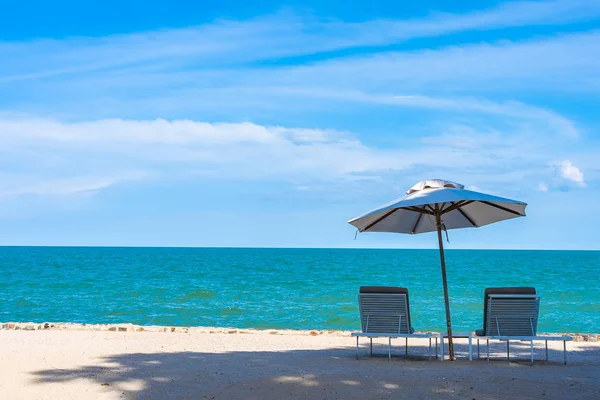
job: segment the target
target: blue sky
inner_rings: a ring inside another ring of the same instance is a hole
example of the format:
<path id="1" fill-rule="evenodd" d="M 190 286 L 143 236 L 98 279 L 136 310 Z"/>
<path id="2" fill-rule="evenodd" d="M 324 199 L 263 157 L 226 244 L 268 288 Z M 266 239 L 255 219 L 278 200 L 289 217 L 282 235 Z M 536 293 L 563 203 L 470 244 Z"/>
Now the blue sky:
<path id="1" fill-rule="evenodd" d="M 354 230 L 346 220 L 400 196 L 415 182 L 432 177 L 458 181 L 470 188 L 529 202 L 528 217 L 484 227 L 451 232 L 449 248 L 598 249 L 600 153 L 600 0 L 508 2 L 368 2 L 310 1 L 306 2 L 172 1 L 19 2 L 7 0 L 0 17 L 0 243 L 7 245 L 116 245 L 326 247 L 392 247 L 433 248 L 437 245 L 435 235 L 362 234 L 354 241 Z"/>

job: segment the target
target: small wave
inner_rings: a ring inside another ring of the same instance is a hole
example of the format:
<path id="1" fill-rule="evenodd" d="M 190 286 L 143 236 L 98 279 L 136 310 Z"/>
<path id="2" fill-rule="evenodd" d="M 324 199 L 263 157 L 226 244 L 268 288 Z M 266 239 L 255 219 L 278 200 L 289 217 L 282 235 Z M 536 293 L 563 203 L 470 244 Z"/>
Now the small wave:
<path id="1" fill-rule="evenodd" d="M 201 289 L 200 290 L 194 291 L 182 296 L 177 300 L 182 301 L 186 301 L 192 299 L 208 299 L 216 297 L 218 295 L 213 291 Z"/>
<path id="2" fill-rule="evenodd" d="M 14 303 L 15 306 L 20 307 L 32 307 L 36 304 L 28 300 L 21 298 L 19 299 L 17 299 Z"/>
<path id="3" fill-rule="evenodd" d="M 226 307 L 228 308 L 223 308 L 219 310 L 219 314 L 223 316 L 234 315 L 239 315 L 244 313 L 244 310 L 236 307 Z"/>
<path id="4" fill-rule="evenodd" d="M 343 316 L 337 316 L 335 317 L 325 320 L 324 324 L 329 327 L 343 326 L 345 327 L 356 323 L 356 318 L 351 318 Z"/>

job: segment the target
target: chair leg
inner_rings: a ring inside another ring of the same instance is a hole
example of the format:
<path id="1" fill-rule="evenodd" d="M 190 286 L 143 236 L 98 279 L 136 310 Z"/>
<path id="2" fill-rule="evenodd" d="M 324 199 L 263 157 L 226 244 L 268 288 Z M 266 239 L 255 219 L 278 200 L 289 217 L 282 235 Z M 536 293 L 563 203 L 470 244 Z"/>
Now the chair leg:
<path id="1" fill-rule="evenodd" d="M 431 341 L 431 336 L 429 339 L 429 361 L 431 361 L 432 357 Z"/>
<path id="2" fill-rule="evenodd" d="M 568 364 L 567 363 L 567 358 L 566 345 L 566 341 L 563 341 L 564 357 L 564 365 Z"/>
<path id="3" fill-rule="evenodd" d="M 442 336 L 440 336 L 440 346 L 441 360 L 444 361 L 445 356 L 444 341 L 444 337 Z"/>
<path id="4" fill-rule="evenodd" d="M 438 338 L 436 335 L 435 340 L 436 357 L 436 361 L 438 358 Z"/>
<path id="5" fill-rule="evenodd" d="M 548 355 L 548 342 L 546 339 L 545 344 L 545 358 L 547 362 L 549 358 Z"/>
<path id="6" fill-rule="evenodd" d="M 480 359 L 480 341 L 481 340 L 477 339 L 477 345 L 478 355 L 478 359 Z"/>
<path id="7" fill-rule="evenodd" d="M 510 361 L 509 348 L 509 340 L 506 341 L 507 349 L 507 360 Z"/>
<path id="8" fill-rule="evenodd" d="M 531 344 L 531 364 L 533 367 L 534 363 L 534 343 L 532 339 Z"/>
<path id="9" fill-rule="evenodd" d="M 489 343 L 489 339 L 485 340 L 487 341 L 487 360 L 489 363 L 490 359 L 490 352 Z"/>
<path id="10" fill-rule="evenodd" d="M 359 338 L 357 335 L 356 340 L 356 358 L 358 361 L 359 357 Z"/>
<path id="11" fill-rule="evenodd" d="M 372 338 L 370 338 L 370 356 L 374 355 L 373 354 L 373 349 Z"/>
<path id="12" fill-rule="evenodd" d="M 469 361 L 472 361 L 472 339 L 469 335 L 468 341 L 469 351 Z"/>
<path id="13" fill-rule="evenodd" d="M 391 338 L 392 337 L 388 338 L 388 361 L 391 361 Z"/>
<path id="14" fill-rule="evenodd" d="M 405 355 L 407 358 L 408 354 L 408 337 L 406 337 L 405 340 Z"/>

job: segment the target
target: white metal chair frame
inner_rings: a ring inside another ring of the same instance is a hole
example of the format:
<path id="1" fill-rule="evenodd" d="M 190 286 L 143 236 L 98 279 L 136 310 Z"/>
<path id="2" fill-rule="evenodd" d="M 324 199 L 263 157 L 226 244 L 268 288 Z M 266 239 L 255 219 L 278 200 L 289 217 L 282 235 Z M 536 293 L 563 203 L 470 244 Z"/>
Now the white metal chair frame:
<path id="1" fill-rule="evenodd" d="M 405 338 L 405 355 L 408 356 L 408 338 L 425 338 L 429 339 L 429 361 L 432 357 L 432 344 L 431 339 L 435 338 L 436 359 L 438 346 L 437 339 L 439 335 L 433 334 L 419 334 L 411 333 L 411 329 L 410 322 L 408 318 L 408 310 L 407 295 L 402 293 L 359 293 L 359 305 L 361 318 L 362 332 L 358 332 L 352 333 L 352 337 L 356 337 L 356 357 L 359 358 L 359 337 L 366 337 L 370 339 L 370 355 L 373 355 L 373 338 L 388 338 L 388 360 L 391 360 L 391 338 Z M 397 324 L 390 321 L 394 318 L 398 318 Z M 382 320 L 375 322 L 378 316 Z M 396 331 L 391 331 L 394 326 Z"/>
<path id="2" fill-rule="evenodd" d="M 507 360 L 510 360 L 510 340 L 526 341 L 530 341 L 530 364 L 534 365 L 534 341 L 545 341 L 545 348 L 546 362 L 548 359 L 548 341 L 563 341 L 563 352 L 564 364 L 567 364 L 566 342 L 573 339 L 568 336 L 537 336 L 537 325 L 539 312 L 540 296 L 536 295 L 498 294 L 490 294 L 488 297 L 488 305 L 486 319 L 486 329 L 484 337 L 477 337 L 477 344 L 478 358 L 480 358 L 480 340 L 485 339 L 487 347 L 487 360 L 489 363 L 490 357 L 489 340 L 495 340 L 506 341 Z M 527 320 L 529 324 L 523 322 L 523 320 Z M 507 314 L 507 312 L 512 312 L 512 314 Z"/>

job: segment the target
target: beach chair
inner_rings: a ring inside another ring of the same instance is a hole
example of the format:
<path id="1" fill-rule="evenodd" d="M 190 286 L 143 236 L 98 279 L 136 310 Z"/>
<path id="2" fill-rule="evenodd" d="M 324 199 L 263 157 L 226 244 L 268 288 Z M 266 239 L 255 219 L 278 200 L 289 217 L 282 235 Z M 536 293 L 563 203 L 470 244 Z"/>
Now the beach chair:
<path id="1" fill-rule="evenodd" d="M 355 332 L 351 335 L 356 338 L 356 357 L 359 358 L 359 337 L 366 337 L 370 339 L 370 354 L 373 355 L 373 338 L 388 338 L 388 359 L 391 359 L 391 338 L 405 338 L 405 355 L 408 355 L 408 338 L 429 338 L 429 360 L 432 356 L 431 339 L 436 338 L 436 358 L 437 356 L 437 334 L 415 334 L 411 322 L 408 289 L 399 287 L 375 286 L 364 286 L 360 288 L 358 297 L 362 332 Z"/>
<path id="2" fill-rule="evenodd" d="M 563 341 L 564 364 L 567 364 L 566 342 L 573 339 L 568 336 L 537 336 L 537 330 L 540 302 L 540 296 L 536 294 L 535 287 L 504 287 L 502 288 L 487 288 L 484 293 L 484 310 L 483 329 L 476 331 L 478 354 L 480 358 L 480 339 L 485 339 L 487 343 L 487 359 L 489 363 L 489 340 L 495 340 L 506 341 L 507 359 L 510 360 L 510 340 L 530 341 L 531 366 L 534 362 L 534 341 L 545 341 L 546 347 L 546 360 L 548 360 L 548 341 Z"/>

